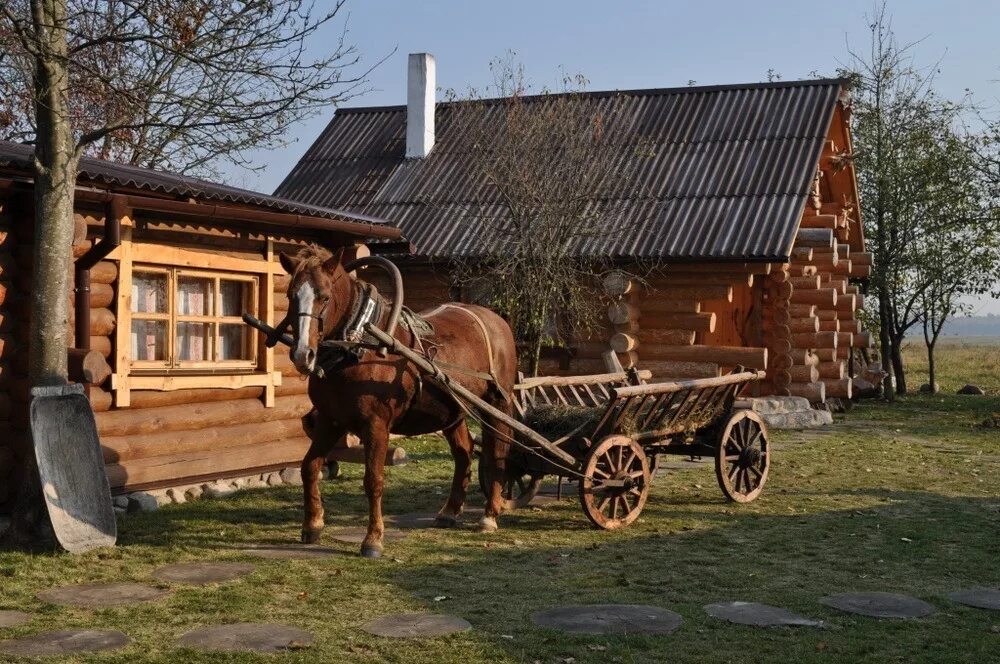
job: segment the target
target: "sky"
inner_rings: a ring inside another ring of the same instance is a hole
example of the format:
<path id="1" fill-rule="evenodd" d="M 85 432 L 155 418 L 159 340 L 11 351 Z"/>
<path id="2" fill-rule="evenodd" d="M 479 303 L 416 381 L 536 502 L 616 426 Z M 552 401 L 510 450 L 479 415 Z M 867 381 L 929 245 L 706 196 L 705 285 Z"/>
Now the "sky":
<path id="1" fill-rule="evenodd" d="M 586 75 L 591 90 L 647 88 L 766 81 L 770 69 L 786 80 L 833 74 L 840 63 L 848 61 L 848 45 L 863 49 L 868 39 L 867 17 L 874 12 L 873 0 L 843 0 L 827 3 L 804 0 L 704 1 L 656 0 L 503 0 L 348 0 L 344 12 L 348 30 L 347 42 L 356 46 L 366 67 L 385 59 L 368 77 L 368 92 L 345 103 L 344 107 L 405 104 L 407 53 L 428 51 L 436 57 L 439 90 L 481 88 L 492 82 L 488 62 L 513 50 L 536 87 L 558 84 L 561 72 Z M 937 88 L 943 95 L 958 99 L 971 89 L 974 101 L 1000 115 L 1000 0 L 888 0 L 894 28 L 901 42 L 919 41 L 914 52 L 918 64 L 938 65 Z M 296 125 L 285 148 L 251 155 L 262 170 L 226 172 L 230 184 L 271 193 L 322 130 L 336 109 L 332 108 Z M 317 50 L 334 43 L 345 23 L 341 19 L 312 42 Z M 977 313 L 1000 313 L 1000 302 L 987 297 L 976 302 Z M 333 0 L 316 0 L 320 8 Z"/>

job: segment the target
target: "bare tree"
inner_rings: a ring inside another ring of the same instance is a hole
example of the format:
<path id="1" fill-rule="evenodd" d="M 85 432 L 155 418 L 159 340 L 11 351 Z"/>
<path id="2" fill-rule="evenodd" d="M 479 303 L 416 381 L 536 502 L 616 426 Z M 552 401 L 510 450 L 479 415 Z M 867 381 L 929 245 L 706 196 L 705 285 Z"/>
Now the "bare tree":
<path id="1" fill-rule="evenodd" d="M 277 0 L 237 3 L 220 0 L 6 0 L 0 4 L 0 127 L 4 136 L 34 143 L 35 246 L 29 348 L 30 381 L 33 386 L 67 382 L 68 284 L 73 226 L 73 203 L 78 160 L 88 153 L 151 167 L 165 167 L 184 172 L 206 172 L 221 159 L 246 166 L 245 150 L 279 144 L 288 126 L 315 108 L 331 104 L 356 90 L 365 77 L 344 75 L 358 58 L 341 36 L 322 57 L 310 57 L 306 46 L 323 26 L 331 25 L 345 1 L 338 0 L 329 11 L 316 13 L 310 0 Z M 16 518 L 7 538 L 29 537 L 35 525 Z M 37 475 L 29 468 L 27 481 L 35 483 L 20 495 L 37 493 Z"/>
<path id="2" fill-rule="evenodd" d="M 474 200 L 465 202 L 457 213 L 477 230 L 477 240 L 457 262 L 458 280 L 489 305 L 508 317 L 522 350 L 522 369 L 531 376 L 537 372 L 543 346 L 566 346 L 589 335 L 603 310 L 596 277 L 612 264 L 604 249 L 642 220 L 633 218 L 625 221 L 610 218 L 603 202 L 622 190 L 635 195 L 635 174 L 643 155 L 635 140 L 616 128 L 620 105 L 616 95 L 590 95 L 584 92 L 586 81 L 582 76 L 563 77 L 563 89 L 529 96 L 523 68 L 510 57 L 490 63 L 495 81 L 492 100 L 472 90 L 460 100 L 453 92 L 447 135 L 454 145 L 440 147 L 467 153 L 476 182 Z"/>

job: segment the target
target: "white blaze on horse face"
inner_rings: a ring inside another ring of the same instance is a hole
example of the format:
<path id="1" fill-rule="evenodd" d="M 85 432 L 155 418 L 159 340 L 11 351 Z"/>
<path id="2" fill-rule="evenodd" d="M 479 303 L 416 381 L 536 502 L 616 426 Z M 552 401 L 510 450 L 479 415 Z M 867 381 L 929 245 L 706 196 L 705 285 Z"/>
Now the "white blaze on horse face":
<path id="1" fill-rule="evenodd" d="M 300 373 L 308 375 L 313 371 L 316 359 L 316 353 L 310 346 L 311 326 L 313 322 L 313 307 L 315 300 L 315 292 L 311 283 L 307 281 L 300 286 L 295 295 L 296 310 L 298 314 L 295 330 L 295 346 L 292 352 L 292 361 Z"/>

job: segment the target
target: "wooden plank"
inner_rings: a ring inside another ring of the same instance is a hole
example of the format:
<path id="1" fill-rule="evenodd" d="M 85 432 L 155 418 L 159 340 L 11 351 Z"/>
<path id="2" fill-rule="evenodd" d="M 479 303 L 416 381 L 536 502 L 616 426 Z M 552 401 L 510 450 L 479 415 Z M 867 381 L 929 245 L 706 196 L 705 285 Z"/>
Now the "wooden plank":
<path id="1" fill-rule="evenodd" d="M 115 331 L 115 345 L 114 374 L 112 379 L 115 384 L 114 389 L 115 407 L 128 408 L 130 404 L 130 388 L 128 380 L 130 369 L 130 351 L 132 272 L 132 226 L 123 224 L 121 231 L 121 244 L 116 250 L 119 262 L 118 271 L 118 288 L 116 306 L 118 319 Z"/>

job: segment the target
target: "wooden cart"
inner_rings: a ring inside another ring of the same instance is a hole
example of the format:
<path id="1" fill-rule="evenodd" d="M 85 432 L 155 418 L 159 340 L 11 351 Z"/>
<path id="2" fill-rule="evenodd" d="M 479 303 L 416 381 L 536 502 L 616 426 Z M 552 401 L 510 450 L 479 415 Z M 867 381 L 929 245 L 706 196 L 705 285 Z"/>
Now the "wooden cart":
<path id="1" fill-rule="evenodd" d="M 670 382 L 646 383 L 649 373 L 632 370 L 621 373 L 572 377 L 543 377 L 527 379 L 515 386 L 516 419 L 500 412 L 454 381 L 428 358 L 403 345 L 370 323 L 365 329 L 389 350 L 405 357 L 448 389 L 473 412 L 500 419 L 513 429 L 515 438 L 508 462 L 506 489 L 508 499 L 516 504 L 529 501 L 545 474 L 577 480 L 582 507 L 590 520 L 600 528 L 613 529 L 627 525 L 638 517 L 648 497 L 658 454 L 671 454 L 714 457 L 717 480 L 726 497 L 737 502 L 750 502 L 760 494 L 769 474 L 770 450 L 767 429 L 760 417 L 752 411 L 732 409 L 737 395 L 751 382 L 764 378 L 764 371 L 744 371 L 740 366 L 727 376 Z M 536 430 L 533 415 L 546 405 L 580 410 L 568 413 L 569 430 L 559 435 Z"/>

